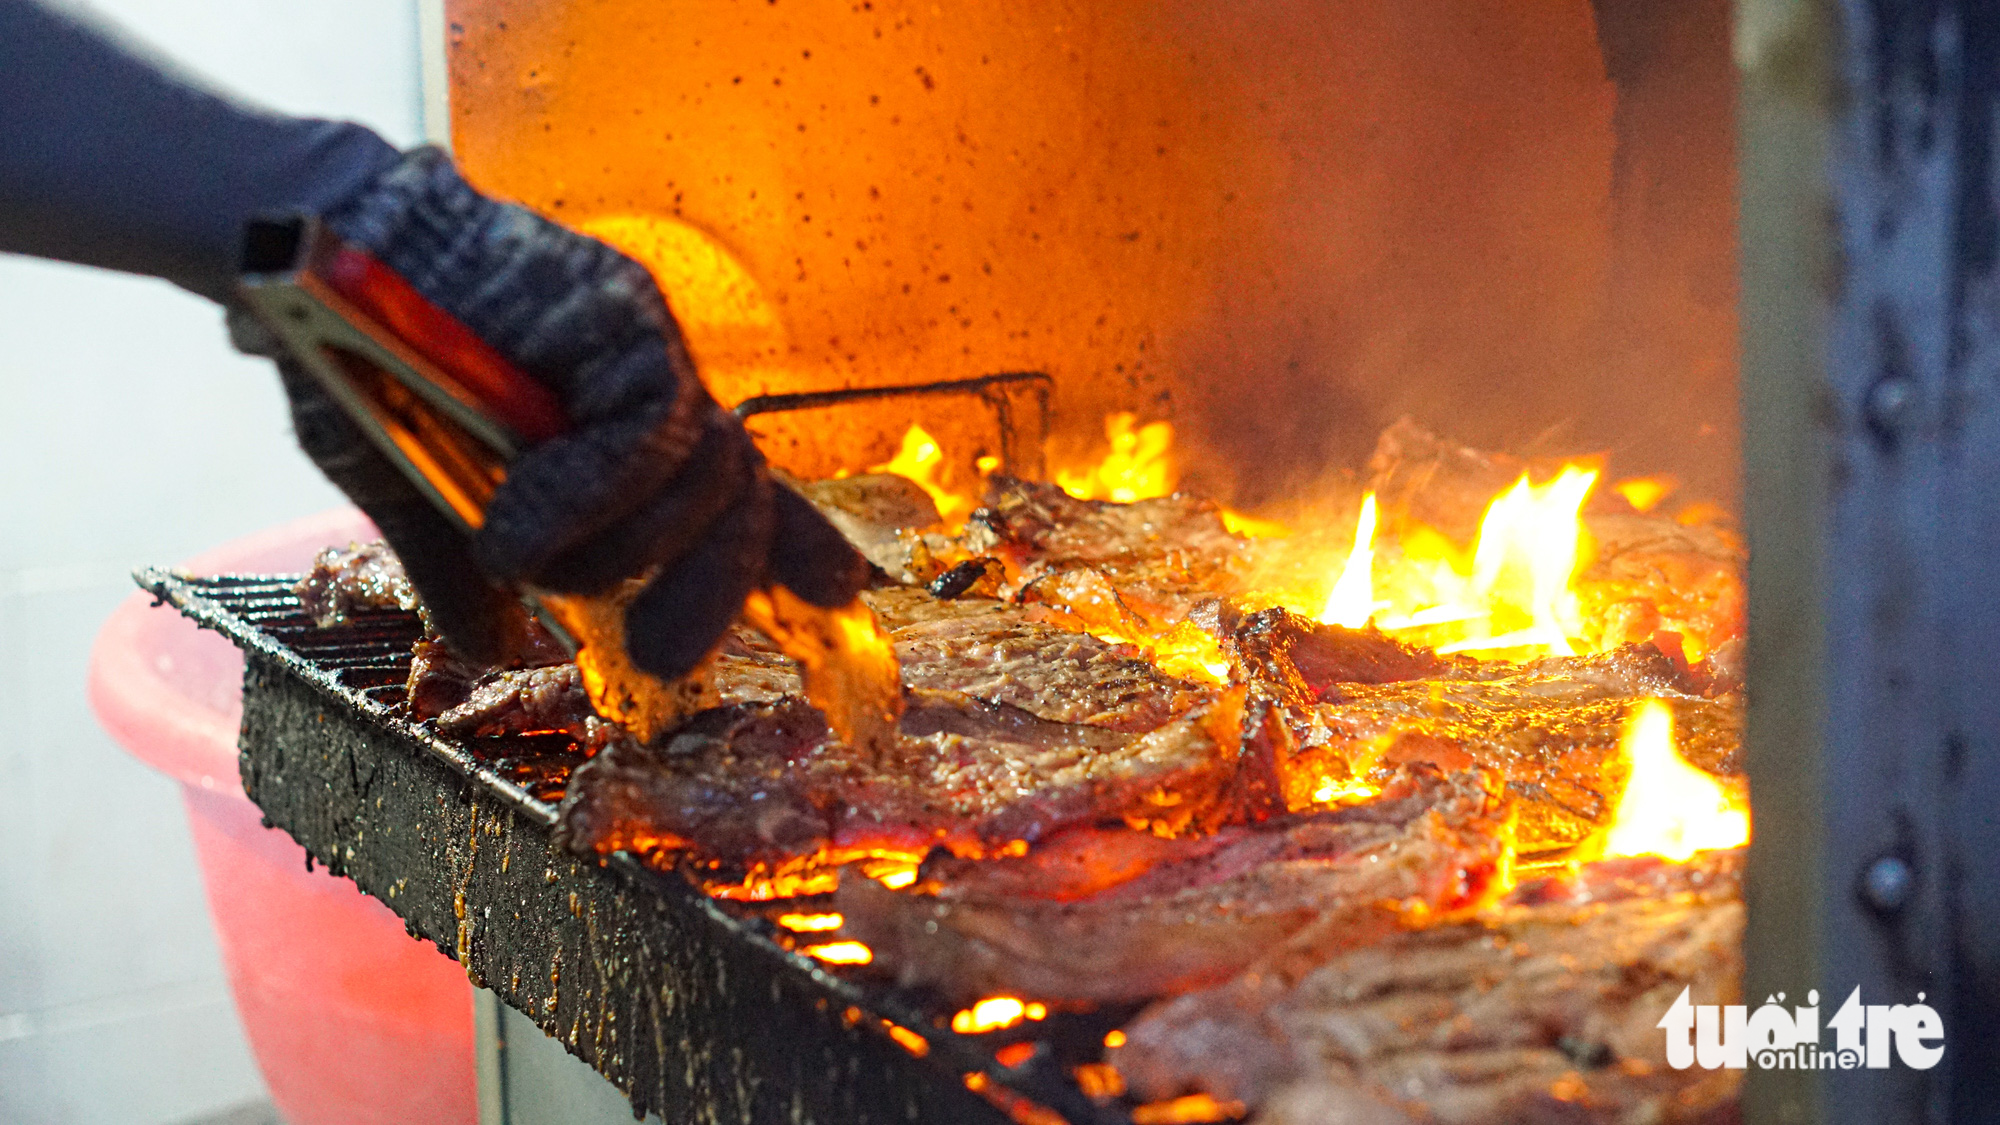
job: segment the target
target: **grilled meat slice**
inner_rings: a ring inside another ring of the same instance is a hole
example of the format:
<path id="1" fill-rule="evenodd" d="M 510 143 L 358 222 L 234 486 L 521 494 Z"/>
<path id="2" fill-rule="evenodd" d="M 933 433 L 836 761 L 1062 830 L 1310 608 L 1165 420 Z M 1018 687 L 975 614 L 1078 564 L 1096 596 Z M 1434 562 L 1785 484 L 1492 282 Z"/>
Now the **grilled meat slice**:
<path id="1" fill-rule="evenodd" d="M 1432 433 L 1406 414 L 1382 431 L 1367 466 L 1367 488 L 1377 494 L 1382 511 L 1397 519 L 1409 519 L 1437 529 L 1462 544 L 1474 541 L 1489 503 L 1532 466 L 1530 462 L 1513 456 L 1468 447 Z"/>
<path id="2" fill-rule="evenodd" d="M 1218 601 L 1198 605 L 1189 620 L 1217 637 L 1224 651 L 1242 666 L 1247 677 L 1273 686 L 1286 701 L 1296 705 L 1341 701 L 1350 685 L 1378 685 L 1419 680 L 1477 682 L 1522 678 L 1594 684 L 1608 692 L 1630 696 L 1697 694 L 1709 682 L 1706 674 L 1698 675 L 1648 640 L 1590 656 L 1546 658 L 1522 664 L 1500 661 L 1483 661 L 1400 642 L 1373 628 L 1355 629 L 1320 623 L 1278 606 L 1246 614 Z"/>
<path id="3" fill-rule="evenodd" d="M 1710 699 L 1661 691 L 1632 691 L 1632 684 L 1650 682 L 1642 660 L 1637 669 L 1621 666 L 1616 653 L 1582 660 L 1571 676 L 1531 671 L 1488 681 L 1439 680 L 1343 686 L 1340 702 L 1282 709 L 1290 743 L 1279 748 L 1277 766 L 1287 807 L 1302 808 L 1329 782 L 1337 788 L 1404 761 L 1429 761 L 1454 769 L 1481 767 L 1501 773 L 1522 804 L 1517 840 L 1524 854 L 1578 843 L 1607 820 L 1623 777 L 1617 774 L 1617 747 L 1634 700 L 1650 694 L 1667 700 L 1674 711 L 1679 749 L 1696 767 L 1725 776 L 1739 776 L 1742 715 L 1738 696 Z"/>
<path id="4" fill-rule="evenodd" d="M 433 719 L 468 701 L 477 683 L 492 670 L 461 657 L 439 638 L 423 637 L 413 647 L 406 699 L 411 715 L 418 720 Z"/>
<path id="5" fill-rule="evenodd" d="M 1479 774 L 1443 775 L 1417 766 L 1371 804 L 1158 844 L 1104 832 L 1053 841 L 1020 857 L 973 864 L 929 863 L 916 893 L 892 891 L 868 879 L 843 877 L 837 901 L 847 927 L 902 984 L 931 986 L 958 1000 L 1001 992 L 1056 1002 L 1134 1001 L 1225 981 L 1270 946 L 1317 920 L 1335 919 L 1352 934 L 1387 935 L 1409 917 L 1446 913 L 1475 903 L 1504 863 L 1506 830 L 1503 806 Z"/>
<path id="6" fill-rule="evenodd" d="M 938 602 L 919 590 L 871 590 L 865 597 L 890 629 L 909 687 L 959 692 L 988 702 L 1012 705 L 1055 723 L 1083 723 L 1132 734 L 1151 730 L 1214 698 L 1214 693 L 1166 675 L 1130 649 L 1028 619 L 1026 610 L 983 598 Z M 410 693 L 418 718 L 439 717 L 440 728 L 452 733 L 489 734 L 566 730 L 579 735 L 594 721 L 575 666 L 490 671 L 451 661 L 442 645 L 426 641 L 411 672 Z M 771 702 L 802 692 L 797 665 L 750 631 L 738 627 L 726 637 L 715 663 L 715 685 L 724 703 Z"/>
<path id="7" fill-rule="evenodd" d="M 1705 854 L 1686 866 L 1647 859 L 1591 864 L 1576 881 L 1523 886 L 1501 908 L 1480 919 L 1397 933 L 1361 946 L 1326 923 L 1302 932 L 1227 985 L 1157 1003 L 1133 1022 L 1113 1060 L 1139 1096 L 1157 1098 L 1195 1091 L 1264 1108 L 1261 1123 L 1318 1122 L 1330 1106 L 1370 1110 L 1357 1120 L 1411 1123 L 1733 1121 L 1735 1074 L 1669 1068 L 1656 1022 L 1685 987 L 1702 1003 L 1736 1003 L 1741 971 L 1740 852 Z"/>
<path id="8" fill-rule="evenodd" d="M 1214 693 L 1166 675 L 1134 649 L 1105 642 L 1092 636 L 1029 620 L 1019 609 L 1008 612 L 914 625 L 892 632 L 909 688 L 959 691 L 985 701 L 1016 706 L 1053 722 L 1086 724 L 1116 731 L 1141 732 L 1153 729 L 1211 697 Z"/>
<path id="9" fill-rule="evenodd" d="M 435 716 L 438 730 L 447 734 L 478 737 L 548 733 L 562 733 L 588 741 L 601 723 L 591 707 L 578 666 L 571 663 L 488 672 L 469 688 L 464 699 Z M 418 680 L 413 666 L 412 682 Z"/>
<path id="10" fill-rule="evenodd" d="M 421 603 L 398 558 L 382 540 L 361 544 L 350 543 L 346 548 L 327 547 L 316 555 L 312 568 L 294 589 L 309 617 L 323 628 L 343 623 L 356 610 L 389 610 L 418 611 Z"/>
<path id="11" fill-rule="evenodd" d="M 572 848 L 600 852 L 686 847 L 695 861 L 726 873 L 769 873 L 879 851 L 919 855 L 935 845 L 975 854 L 1041 838 L 1069 825 L 1137 821 L 1173 833 L 1202 818 L 1229 819 L 1225 804 L 1235 793 L 1237 713 L 1223 701 L 1141 734 L 1049 721 L 1017 708 L 956 693 L 913 690 L 900 725 L 896 761 L 880 763 L 836 741 L 817 712 L 796 697 L 705 711 L 658 746 L 617 741 L 577 770 L 560 813 L 559 833 Z"/>
<path id="12" fill-rule="evenodd" d="M 1720 663 L 1689 669 L 1649 642 L 1589 656 L 1550 658 L 1522 664 L 1478 661 L 1407 647 L 1374 631 L 1325 626 L 1279 608 L 1239 616 L 1223 606 L 1204 606 L 1195 617 L 1218 635 L 1250 685 L 1253 709 L 1261 700 L 1282 727 L 1269 740 L 1286 807 L 1296 810 L 1323 803 L 1320 793 L 1366 783 L 1370 772 L 1410 761 L 1429 761 L 1451 769 L 1484 768 L 1501 772 L 1522 804 L 1518 840 L 1525 853 L 1575 844 L 1604 822 L 1622 779 L 1610 772 L 1628 712 L 1639 698 L 1667 699 L 1675 710 L 1681 751 L 1695 764 L 1715 774 L 1740 775 L 1741 697 L 1713 690 L 1731 681 Z"/>
<path id="13" fill-rule="evenodd" d="M 918 582 L 924 577 L 911 572 L 906 535 L 938 525 L 939 513 L 930 496 L 914 482 L 896 474 L 872 473 L 795 485 L 798 492 L 818 509 L 865 558 L 898 582 Z"/>
<path id="14" fill-rule="evenodd" d="M 1123 568 L 1163 568 L 1193 579 L 1221 567 L 1242 542 L 1227 531 L 1214 504 L 1185 494 L 1124 503 L 1075 499 L 1055 485 L 996 475 L 989 477 L 983 505 L 970 519 L 978 538 L 1021 561 Z"/>
<path id="15" fill-rule="evenodd" d="M 1190 621 L 1215 636 L 1226 654 L 1242 665 L 1248 676 L 1273 686 L 1281 697 L 1298 706 L 1336 697 L 1343 684 L 1376 684 L 1421 679 L 1483 679 L 1483 666 L 1472 658 L 1439 654 L 1431 650 L 1398 642 L 1373 628 L 1355 629 L 1323 624 L 1278 606 L 1246 614 L 1219 600 L 1201 603 L 1190 615 Z"/>
<path id="16" fill-rule="evenodd" d="M 974 512 L 960 536 L 932 544 L 929 553 L 942 563 L 989 556 L 1005 566 L 1002 594 L 1051 607 L 1077 628 L 1163 629 L 1180 620 L 1198 599 L 1235 588 L 1244 565 L 1246 542 L 1227 531 L 1213 503 L 1181 494 L 1125 504 L 1075 499 L 1055 486 L 996 475 L 988 479 L 984 506 Z"/>
<path id="17" fill-rule="evenodd" d="M 1743 636 L 1747 625 L 1744 577 L 1745 553 L 1740 540 L 1723 528 L 1705 524 L 1688 526 L 1654 515 L 1595 515 L 1586 522 L 1597 546 L 1595 557 L 1576 582 L 1585 620 L 1597 628 L 1593 638 L 1609 645 L 1647 639 L 1665 631 L 1685 638 L 1691 650 L 1701 656 Z"/>

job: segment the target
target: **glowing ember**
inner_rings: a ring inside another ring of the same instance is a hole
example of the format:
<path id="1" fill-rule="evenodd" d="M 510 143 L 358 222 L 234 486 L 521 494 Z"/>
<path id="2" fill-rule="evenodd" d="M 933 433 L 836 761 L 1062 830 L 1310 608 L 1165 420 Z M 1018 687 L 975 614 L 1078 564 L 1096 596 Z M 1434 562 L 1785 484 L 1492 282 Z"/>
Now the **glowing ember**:
<path id="1" fill-rule="evenodd" d="M 703 892 L 713 897 L 732 901 L 761 902 L 833 893 L 838 888 L 838 873 L 833 871 L 805 871 L 768 875 L 757 875 L 739 882 L 703 881 Z"/>
<path id="2" fill-rule="evenodd" d="M 949 487 L 950 467 L 936 440 L 919 425 L 913 423 L 906 432 L 896 455 L 887 462 L 869 467 L 868 472 L 897 474 L 919 485 L 932 499 L 943 521 L 955 527 L 978 506 L 976 497 L 962 494 Z M 981 472 L 991 472 L 984 464 L 990 460 L 997 469 L 997 459 L 981 458 Z"/>
<path id="3" fill-rule="evenodd" d="M 1093 1064 L 1083 1064 L 1073 1068 L 1072 1073 L 1080 1089 L 1086 1096 L 1098 1101 L 1104 1101 L 1121 1096 L 1125 1093 L 1126 1085 L 1119 1071 L 1111 1064 L 1097 1063 Z"/>
<path id="4" fill-rule="evenodd" d="M 951 1029 L 962 1034 L 976 1034 L 1013 1027 L 1027 1020 L 1042 1020 L 1049 1014 L 1046 1006 L 1037 1002 L 1026 1002 L 1011 996 L 995 996 L 979 1000 L 970 1008 L 956 1013 L 951 1020 Z"/>
<path id="5" fill-rule="evenodd" d="M 882 1020 L 883 1027 L 890 1037 L 907 1051 L 917 1057 L 925 1057 L 929 1051 L 929 1042 L 914 1031 L 887 1020 Z"/>
<path id="6" fill-rule="evenodd" d="M 1003 1066 L 1010 1068 L 1018 1067 L 1034 1056 L 1035 1044 L 1028 1042 L 1017 1042 L 1000 1048 L 994 1054 L 995 1060 Z"/>
<path id="7" fill-rule="evenodd" d="M 1121 1047 L 1127 1042 L 1127 1036 L 1122 1030 L 1114 1029 L 1106 1034 L 1104 1038 L 1104 1044 L 1107 1048 L 1114 1049 Z"/>
<path id="8" fill-rule="evenodd" d="M 1134 1108 L 1130 1116 L 1135 1125 L 1195 1125 L 1233 1120 L 1245 1115 L 1247 1108 L 1241 1101 L 1222 1101 L 1205 1094 L 1195 1094 L 1169 1100 L 1149 1103 Z"/>
<path id="9" fill-rule="evenodd" d="M 1655 855 L 1684 862 L 1701 850 L 1731 848 L 1747 843 L 1750 833 L 1749 811 L 1711 776 L 1687 763 L 1675 747 L 1672 711 L 1663 699 L 1641 701 L 1629 718 L 1620 745 L 1620 756 L 1630 763 L 1630 773 L 1611 825 L 1603 839 L 1604 857 Z"/>
<path id="10" fill-rule="evenodd" d="M 1356 629 L 1364 628 L 1375 612 L 1385 604 L 1375 601 L 1373 585 L 1374 543 L 1377 521 L 1376 494 L 1371 491 L 1364 495 L 1351 551 L 1319 617 L 1320 622 Z"/>
<path id="11" fill-rule="evenodd" d="M 838 913 L 787 913 L 779 916 L 776 921 L 780 927 L 796 932 L 824 932 L 838 930 L 844 923 L 844 917 Z"/>
<path id="12" fill-rule="evenodd" d="M 1104 422 L 1110 451 L 1094 466 L 1055 470 L 1055 481 L 1064 491 L 1081 500 L 1107 500 L 1124 503 L 1170 495 L 1176 482 L 1171 453 L 1173 432 L 1171 424 L 1161 420 L 1137 427 L 1135 413 L 1121 412 L 1108 416 Z"/>
<path id="13" fill-rule="evenodd" d="M 861 864 L 863 874 L 876 880 L 889 889 L 902 889 L 916 882 L 921 856 L 913 856 L 889 854 L 880 855 Z"/>
<path id="14" fill-rule="evenodd" d="M 864 965 L 873 961 L 873 951 L 865 944 L 858 941 L 841 941 L 804 947 L 803 953 L 827 964 L 844 965 Z"/>
<path id="15" fill-rule="evenodd" d="M 1020 1125 L 1069 1125 L 1066 1118 L 1001 1086 L 995 1084 L 987 1073 L 974 1071 L 964 1073 L 963 1082 L 968 1089 L 978 1093 Z"/>

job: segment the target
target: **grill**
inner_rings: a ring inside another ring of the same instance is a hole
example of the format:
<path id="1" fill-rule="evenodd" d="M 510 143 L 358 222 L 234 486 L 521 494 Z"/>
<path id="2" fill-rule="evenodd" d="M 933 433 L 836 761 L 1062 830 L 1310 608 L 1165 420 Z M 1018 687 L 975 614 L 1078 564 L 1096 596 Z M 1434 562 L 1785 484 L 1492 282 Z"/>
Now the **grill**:
<path id="1" fill-rule="evenodd" d="M 136 575 L 141 587 L 244 650 L 246 663 L 240 766 L 245 789 L 272 825 L 290 833 L 316 862 L 356 883 L 403 919 L 409 934 L 436 947 L 630 1096 L 635 1114 L 658 1112 L 669 1121 L 902 1122 L 1032 1122 L 1041 1106 L 1078 1125 L 1131 1121 L 1130 1105 L 1094 1103 L 1069 1078 L 1071 1067 L 1098 1059 L 1102 1038 L 1130 1009 L 1051 1013 L 1046 1020 L 974 1037 L 949 1030 L 949 1008 L 933 997 L 871 981 L 866 971 L 834 973 L 788 947 L 789 936 L 769 920 L 772 904 L 742 905 L 711 900 L 678 876 L 649 869 L 622 852 L 600 866 L 556 847 L 550 834 L 573 755 L 568 741 L 540 736 L 452 741 L 407 720 L 399 710 L 419 621 L 412 613 L 362 612 L 340 626 L 321 629 L 305 616 L 287 576 L 190 577 L 152 568 Z M 1008 1046 L 1012 1067 L 994 1058 Z"/>

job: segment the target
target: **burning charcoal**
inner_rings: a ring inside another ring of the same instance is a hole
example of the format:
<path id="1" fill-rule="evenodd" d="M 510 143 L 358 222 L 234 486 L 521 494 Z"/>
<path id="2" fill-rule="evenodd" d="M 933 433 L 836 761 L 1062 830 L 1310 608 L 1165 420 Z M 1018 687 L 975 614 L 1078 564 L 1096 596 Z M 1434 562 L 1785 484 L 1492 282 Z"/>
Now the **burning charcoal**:
<path id="1" fill-rule="evenodd" d="M 1102 833 L 1053 841 L 1048 853 L 930 870 L 941 878 L 922 893 L 892 892 L 871 880 L 842 877 L 838 901 L 848 931 L 873 948 L 876 961 L 905 985 L 934 987 L 957 999 L 999 993 L 1068 1002 L 1104 1002 L 1140 999 L 1225 981 L 1271 945 L 1319 919 L 1336 918 L 1354 935 L 1388 936 L 1402 925 L 1399 913 L 1380 904 L 1443 914 L 1474 904 L 1504 864 L 1505 810 L 1484 778 L 1416 768 L 1375 803 L 1156 845 Z"/>
<path id="2" fill-rule="evenodd" d="M 969 592 L 977 592 L 980 596 L 992 597 L 997 594 L 1000 582 L 1004 577 L 1004 566 L 998 560 L 982 556 L 961 562 L 951 567 L 929 583 L 927 589 L 931 596 L 940 599 L 955 599 Z"/>
<path id="3" fill-rule="evenodd" d="M 1128 1027 L 1114 1060 L 1137 1095 L 1160 1098 L 1195 1090 L 1264 1109 L 1258 1121 L 1309 1122 L 1317 1108 L 1345 1104 L 1379 1107 L 1388 1120 L 1464 1123 L 1506 1121 L 1689 1122 L 1731 1119 L 1736 1074 L 1669 1068 L 1656 1022 L 1684 987 L 1732 1003 L 1741 973 L 1740 852 L 1721 852 L 1682 865 L 1656 859 L 1591 865 L 1557 893 L 1542 885 L 1524 889 L 1483 919 L 1396 933 L 1361 946 L 1327 923 L 1302 931 L 1229 984 L 1156 1004 Z"/>

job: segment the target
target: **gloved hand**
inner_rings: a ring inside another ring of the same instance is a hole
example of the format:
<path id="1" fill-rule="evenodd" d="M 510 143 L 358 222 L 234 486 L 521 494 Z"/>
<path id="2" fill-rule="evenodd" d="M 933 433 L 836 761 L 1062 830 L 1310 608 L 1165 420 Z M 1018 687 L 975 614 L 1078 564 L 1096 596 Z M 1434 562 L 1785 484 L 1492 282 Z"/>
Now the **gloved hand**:
<path id="1" fill-rule="evenodd" d="M 319 216 L 334 233 L 378 259 L 529 375 L 553 388 L 569 417 L 569 431 L 522 452 L 493 496 L 479 531 L 467 538 L 379 453 L 309 375 L 280 359 L 300 444 L 332 481 L 372 518 L 401 557 L 439 632 L 466 655 L 491 662 L 503 655 L 514 581 L 564 593 L 602 594 L 630 576 L 658 569 L 626 611 L 627 648 L 638 667 L 666 679 L 685 674 L 713 647 L 754 588 L 776 581 L 813 604 L 832 609 L 850 602 L 867 580 L 867 562 L 801 497 L 771 480 L 748 434 L 703 388 L 668 307 L 648 271 L 611 247 L 475 191 L 438 149 L 419 149 L 353 197 Z M 231 316 L 241 348 L 265 352 L 246 316 Z"/>

